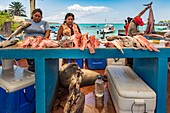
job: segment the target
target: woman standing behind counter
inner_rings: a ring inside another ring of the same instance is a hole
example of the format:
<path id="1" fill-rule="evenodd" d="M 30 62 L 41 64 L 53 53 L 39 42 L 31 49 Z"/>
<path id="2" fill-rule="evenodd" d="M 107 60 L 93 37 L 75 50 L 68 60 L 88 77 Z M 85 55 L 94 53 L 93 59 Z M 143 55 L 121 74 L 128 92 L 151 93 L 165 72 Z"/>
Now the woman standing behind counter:
<path id="1" fill-rule="evenodd" d="M 36 9 L 34 10 L 33 10 L 32 14 L 31 19 L 26 19 L 26 21 L 28 21 L 32 23 L 31 26 L 27 27 L 24 31 L 25 33 L 24 37 L 32 36 L 33 37 L 40 36 L 46 39 L 49 39 L 50 35 L 50 27 L 47 21 L 43 21 L 42 18 L 42 10 L 40 9 Z M 27 61 L 29 65 L 28 70 L 35 72 L 35 66 L 34 59 L 27 59 Z"/>
<path id="2" fill-rule="evenodd" d="M 73 22 L 74 20 L 75 19 L 73 14 L 71 13 L 67 13 L 65 16 L 65 20 L 61 26 L 60 26 L 58 31 L 57 38 L 58 41 L 62 40 L 63 36 L 66 35 L 66 31 L 67 32 L 67 36 L 71 36 L 77 33 L 78 33 L 82 34 L 81 33 L 79 26 L 75 23 Z M 63 64 L 68 63 L 68 59 L 63 59 L 62 65 Z M 75 59 L 71 59 L 70 63 L 71 62 L 75 62 Z"/>
<path id="3" fill-rule="evenodd" d="M 68 35 L 70 34 L 71 36 L 75 34 L 76 33 L 81 33 L 79 26 L 75 23 L 73 22 L 74 20 L 74 15 L 71 13 L 67 13 L 65 17 L 65 21 L 63 23 L 59 28 L 57 36 L 57 40 L 60 41 L 64 35 L 65 34 L 65 30 L 69 30 L 70 32 Z"/>

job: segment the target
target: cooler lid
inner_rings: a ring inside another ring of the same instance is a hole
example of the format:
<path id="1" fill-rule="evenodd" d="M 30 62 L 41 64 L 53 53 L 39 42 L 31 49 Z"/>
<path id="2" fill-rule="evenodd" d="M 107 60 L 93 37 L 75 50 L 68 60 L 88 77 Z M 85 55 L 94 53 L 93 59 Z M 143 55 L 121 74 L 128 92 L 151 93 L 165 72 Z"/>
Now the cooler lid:
<path id="1" fill-rule="evenodd" d="M 108 76 L 110 76 L 111 80 L 112 82 L 113 80 L 114 86 L 115 86 L 118 93 L 121 97 L 128 98 L 145 99 L 151 99 L 156 98 L 156 95 L 154 91 L 139 77 L 130 67 L 126 66 L 117 66 L 109 65 L 111 66 L 107 66 L 108 70 Z"/>
<path id="2" fill-rule="evenodd" d="M 35 74 L 33 72 L 29 71 L 26 69 L 19 67 L 14 66 L 14 71 L 10 70 L 2 70 L 2 68 L 0 65 L 0 87 L 1 87 L 8 92 L 12 92 L 26 87 L 31 85 L 35 84 Z"/>

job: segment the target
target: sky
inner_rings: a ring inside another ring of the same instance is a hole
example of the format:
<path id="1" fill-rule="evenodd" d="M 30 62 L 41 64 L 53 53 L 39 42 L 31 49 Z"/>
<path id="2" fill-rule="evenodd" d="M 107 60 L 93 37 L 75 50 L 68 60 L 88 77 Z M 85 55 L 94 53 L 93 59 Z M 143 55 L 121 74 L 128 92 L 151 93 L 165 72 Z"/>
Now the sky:
<path id="1" fill-rule="evenodd" d="M 142 4 L 147 4 L 151 2 L 151 0 L 36 0 L 36 8 L 40 8 L 43 12 L 43 20 L 45 20 L 49 22 L 53 22 L 62 23 L 66 14 L 66 13 L 70 12 L 74 14 L 75 16 L 75 20 L 73 20 L 77 23 L 124 23 L 124 20 L 128 17 L 134 17 L 141 11 L 146 7 Z M 167 13 L 170 12 L 170 0 L 152 0 L 153 4 L 152 6 L 155 20 L 155 22 L 159 22 L 161 20 L 170 20 L 170 15 Z M 22 3 L 26 11 L 26 15 L 30 18 L 30 0 L 0 0 L 0 10 L 3 10 L 8 8 L 10 3 L 14 1 L 17 1 Z M 146 22 L 149 14 L 149 10 L 145 12 L 145 13 L 142 17 L 143 21 Z"/>

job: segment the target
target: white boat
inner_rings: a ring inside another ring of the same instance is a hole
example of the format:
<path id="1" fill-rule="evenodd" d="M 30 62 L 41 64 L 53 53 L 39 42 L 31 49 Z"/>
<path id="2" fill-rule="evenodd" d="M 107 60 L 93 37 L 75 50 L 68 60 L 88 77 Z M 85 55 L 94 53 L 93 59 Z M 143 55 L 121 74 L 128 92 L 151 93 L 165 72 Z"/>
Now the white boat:
<path id="1" fill-rule="evenodd" d="M 166 30 L 167 28 L 167 26 L 157 26 L 157 29 L 160 30 Z"/>
<path id="2" fill-rule="evenodd" d="M 170 32 L 170 25 L 169 25 L 165 27 L 167 28 L 163 30 L 161 31 L 163 32 Z"/>
<path id="3" fill-rule="evenodd" d="M 115 29 L 113 25 L 111 24 L 106 24 L 104 28 L 103 29 L 99 29 L 97 32 L 97 34 L 101 33 L 100 34 L 106 33 L 104 34 L 112 33 L 116 30 Z"/>

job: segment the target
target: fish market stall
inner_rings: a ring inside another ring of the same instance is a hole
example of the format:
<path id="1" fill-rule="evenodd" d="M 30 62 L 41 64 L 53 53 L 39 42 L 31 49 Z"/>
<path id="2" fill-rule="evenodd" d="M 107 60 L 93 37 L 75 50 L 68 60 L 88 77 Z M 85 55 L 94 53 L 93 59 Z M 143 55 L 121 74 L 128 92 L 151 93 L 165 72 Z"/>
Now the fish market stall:
<path id="1" fill-rule="evenodd" d="M 159 52 L 151 52 L 148 50 L 144 50 L 146 51 L 140 50 L 136 51 L 131 48 L 123 48 L 124 54 L 120 53 L 122 52 L 117 49 L 113 48 L 96 48 L 95 50 L 95 54 L 90 54 L 87 48 L 83 51 L 79 50 L 81 49 L 67 48 L 47 48 L 39 50 L 35 49 L 21 48 L 2 48 L 4 49 L 0 49 L 0 58 L 3 59 L 13 59 L 30 58 L 35 59 L 35 64 L 36 72 L 35 70 L 36 88 L 36 113 L 50 113 L 51 108 L 55 97 L 55 91 L 57 87 L 58 83 L 58 76 L 59 58 L 134 58 L 134 70 L 151 88 L 155 91 L 157 96 L 156 109 L 156 113 L 166 113 L 166 98 L 167 82 L 168 58 L 170 55 L 170 49 L 168 48 L 157 48 L 161 51 Z"/>

